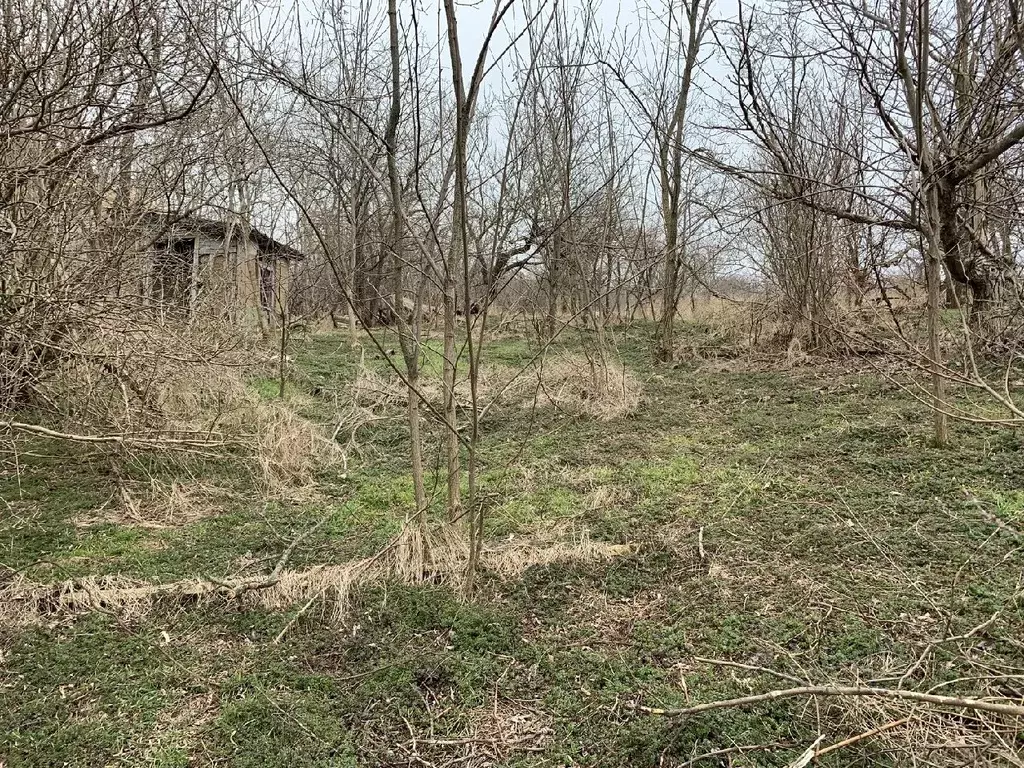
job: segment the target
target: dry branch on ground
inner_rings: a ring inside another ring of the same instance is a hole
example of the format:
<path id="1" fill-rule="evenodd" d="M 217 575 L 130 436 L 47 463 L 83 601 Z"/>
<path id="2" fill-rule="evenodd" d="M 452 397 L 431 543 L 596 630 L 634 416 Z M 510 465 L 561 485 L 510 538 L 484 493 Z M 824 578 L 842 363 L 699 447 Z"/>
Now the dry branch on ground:
<path id="1" fill-rule="evenodd" d="M 324 598 L 337 622 L 343 617 L 351 590 L 360 584 L 383 581 L 393 577 L 411 581 L 434 579 L 459 582 L 470 554 L 462 539 L 446 528 L 430 532 L 425 552 L 415 553 L 403 548 L 410 526 L 374 556 L 346 563 L 316 565 L 298 571 L 285 568 L 294 550 L 328 520 L 329 515 L 289 544 L 270 573 L 243 578 L 197 577 L 162 583 L 151 583 L 120 576 L 87 577 L 49 584 L 35 583 L 19 575 L 0 589 L 0 616 L 13 623 L 29 623 L 39 617 L 93 611 L 118 611 L 133 615 L 147 612 L 157 603 L 173 602 L 187 604 L 214 599 L 249 601 L 277 609 L 300 602 Z M 623 556 L 633 551 L 633 546 L 592 540 L 586 530 L 557 529 L 543 535 L 519 537 L 485 546 L 480 559 L 481 568 L 508 579 L 530 568 L 561 562 L 594 562 Z"/>

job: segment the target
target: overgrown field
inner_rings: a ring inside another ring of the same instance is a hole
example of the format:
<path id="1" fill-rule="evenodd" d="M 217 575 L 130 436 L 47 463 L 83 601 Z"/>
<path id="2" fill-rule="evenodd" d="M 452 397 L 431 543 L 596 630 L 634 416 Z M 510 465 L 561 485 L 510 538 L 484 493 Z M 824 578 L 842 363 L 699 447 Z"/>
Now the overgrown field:
<path id="1" fill-rule="evenodd" d="M 446 582 L 410 585 L 384 575 L 354 587 L 342 614 L 324 600 L 269 601 L 228 595 L 182 596 L 144 606 L 58 610 L 44 601 L 0 608 L 0 766 L 21 766 L 546 766 L 788 766 L 820 737 L 821 749 L 863 735 L 817 758 L 830 766 L 910 765 L 911 748 L 922 765 L 1022 764 L 1024 719 L 876 698 L 800 697 L 673 718 L 649 713 L 643 707 L 679 707 L 803 684 L 871 685 L 1024 703 L 1024 468 L 1020 435 L 961 423 L 949 449 L 931 447 L 927 408 L 866 363 L 691 360 L 673 368 L 651 366 L 649 331 L 636 329 L 616 339 L 620 356 L 643 394 L 623 412 L 582 413 L 546 403 L 530 408 L 514 397 L 483 417 L 482 492 L 493 547 L 520 548 L 519 568 L 485 570 L 472 599 L 461 599 Z M 288 570 L 343 564 L 375 554 L 398 532 L 412 498 L 401 407 L 366 392 L 366 369 L 385 382 L 386 364 L 370 346 L 353 352 L 340 335 L 295 340 L 286 406 L 333 434 L 339 457 L 317 470 L 315 485 L 266 495 L 230 462 L 195 456 L 116 462 L 88 445 L 39 443 L 4 461 L 0 485 L 0 584 L 86 582 L 96 585 L 237 579 L 269 572 L 296 537 L 324 519 L 289 555 Z M 514 370 L 537 353 L 530 340 L 509 335 L 483 351 L 488 364 Z M 430 429 L 426 454 L 440 519 L 443 458 L 437 431 Z M 267 401 L 277 397 L 276 381 L 251 382 Z M 579 340 L 566 340 L 553 352 L 579 352 Z M 566 556 L 545 558 L 542 550 L 557 543 Z"/>

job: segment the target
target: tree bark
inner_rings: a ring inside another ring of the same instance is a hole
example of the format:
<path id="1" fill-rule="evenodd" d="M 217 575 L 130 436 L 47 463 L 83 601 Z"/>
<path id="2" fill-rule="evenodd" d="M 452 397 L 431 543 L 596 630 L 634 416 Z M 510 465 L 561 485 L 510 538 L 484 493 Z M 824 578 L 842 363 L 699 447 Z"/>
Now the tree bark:
<path id="1" fill-rule="evenodd" d="M 406 370 L 407 396 L 407 415 L 410 434 L 410 458 L 414 489 L 416 524 L 422 533 L 426 531 L 426 499 L 419 418 L 419 395 L 417 386 L 419 366 L 419 346 L 417 333 L 419 301 L 415 302 L 412 317 L 407 321 L 405 314 L 405 299 L 406 293 L 404 281 L 405 252 L 403 247 L 405 234 L 404 210 L 401 198 L 401 183 L 397 163 L 397 134 L 401 116 L 400 54 L 397 13 L 397 0 L 388 0 L 389 39 L 391 64 L 391 104 L 385 139 L 387 154 L 392 227 L 391 237 L 394 308 L 394 315 Z"/>

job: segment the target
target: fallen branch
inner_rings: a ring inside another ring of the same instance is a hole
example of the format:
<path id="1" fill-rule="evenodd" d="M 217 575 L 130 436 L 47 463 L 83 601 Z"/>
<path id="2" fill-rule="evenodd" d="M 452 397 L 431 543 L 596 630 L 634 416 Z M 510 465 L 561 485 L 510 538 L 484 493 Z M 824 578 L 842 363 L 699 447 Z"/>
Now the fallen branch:
<path id="1" fill-rule="evenodd" d="M 1020 539 L 1024 534 L 1012 525 L 1002 519 L 986 507 L 982 500 L 965 488 L 960 490 L 962 490 L 970 504 L 975 507 L 984 520 L 995 527 L 999 531 L 1007 535 L 1012 539 Z"/>
<path id="2" fill-rule="evenodd" d="M 267 587 L 277 583 L 284 568 L 295 549 L 304 541 L 323 526 L 336 513 L 333 511 L 328 511 L 319 521 L 295 538 L 283 552 L 275 565 L 268 578 Z"/>
<path id="3" fill-rule="evenodd" d="M 335 512 L 329 512 L 315 524 L 304 531 L 286 547 L 270 573 L 241 579 L 219 579 L 215 577 L 188 579 L 160 584 L 132 584 L 116 577 L 96 579 L 87 578 L 49 585 L 25 586 L 15 583 L 0 592 L 0 603 L 19 603 L 25 606 L 34 606 L 34 612 L 40 615 L 56 613 L 63 609 L 105 609 L 152 602 L 159 599 L 173 598 L 190 600 L 218 596 L 234 598 L 246 592 L 270 589 L 281 582 L 286 564 L 297 547 L 331 518 Z"/>
<path id="4" fill-rule="evenodd" d="M 148 437 L 135 436 L 130 434 L 109 434 L 103 435 L 81 434 L 62 432 L 38 425 L 12 421 L 0 421 L 0 429 L 15 431 L 74 442 L 118 444 L 148 447 L 175 446 L 198 447 L 208 447 L 228 445 L 234 441 L 220 440 L 212 440 L 208 438 L 175 438 L 154 436 Z"/>
<path id="5" fill-rule="evenodd" d="M 279 644 L 289 630 L 308 610 L 316 600 L 325 594 L 326 588 L 314 593 L 309 599 L 296 613 L 278 633 L 273 640 L 273 644 Z"/>
<path id="6" fill-rule="evenodd" d="M 399 574 L 397 548 L 402 535 L 395 537 L 372 557 L 341 564 L 312 566 L 299 571 L 285 569 L 294 550 L 331 517 L 330 513 L 292 541 L 282 553 L 271 572 L 243 578 L 194 577 L 177 581 L 152 584 L 117 576 L 88 577 L 49 584 L 34 583 L 19 576 L 0 588 L 0 620 L 29 620 L 66 611 L 103 610 L 143 611 L 159 601 L 178 601 L 189 604 L 216 597 L 234 599 L 251 592 L 264 605 L 277 609 L 302 602 L 300 610 L 277 636 L 282 639 L 301 616 L 308 612 L 319 597 L 332 596 L 335 605 L 343 605 L 347 595 L 354 586 L 375 578 L 385 579 Z M 480 566 L 502 576 L 514 575 L 531 566 L 573 561 L 591 561 L 621 556 L 633 551 L 632 546 L 593 541 L 584 529 L 571 541 L 521 538 L 512 543 L 502 542 L 499 546 L 483 548 Z M 430 547 L 436 558 L 430 563 L 429 576 L 445 579 L 464 572 L 466 552 L 459 546 L 442 543 Z"/>
<path id="7" fill-rule="evenodd" d="M 895 689 L 854 686 L 837 687 L 827 686 L 804 686 L 795 688 L 775 690 L 762 694 L 712 702 L 679 709 L 666 709 L 638 706 L 641 711 L 651 714 L 675 717 L 687 716 L 720 709 L 747 706 L 764 702 L 805 696 L 858 697 L 875 697 L 902 700 L 981 711 L 1020 717 L 1024 717 L 1024 706 L 983 700 L 947 696 Z"/>

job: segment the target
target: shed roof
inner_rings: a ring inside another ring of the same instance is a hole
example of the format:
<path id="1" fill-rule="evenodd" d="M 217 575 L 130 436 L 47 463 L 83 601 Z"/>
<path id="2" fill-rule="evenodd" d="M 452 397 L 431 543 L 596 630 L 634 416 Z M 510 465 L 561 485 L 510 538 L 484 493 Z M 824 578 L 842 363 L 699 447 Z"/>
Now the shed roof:
<path id="1" fill-rule="evenodd" d="M 167 235 L 175 236 L 185 232 L 195 232 L 221 239 L 228 237 L 229 222 L 199 216 L 156 213 L 151 213 L 146 216 L 148 226 L 155 228 L 159 228 L 161 232 L 160 238 Z M 282 259 L 302 259 L 305 255 L 296 249 L 278 241 L 254 227 L 249 227 L 249 238 L 263 254 Z M 232 230 L 235 235 L 240 234 L 237 226 Z"/>

